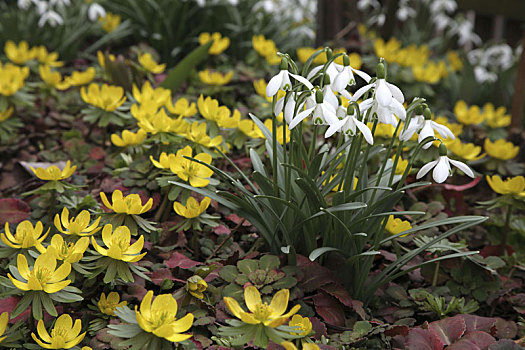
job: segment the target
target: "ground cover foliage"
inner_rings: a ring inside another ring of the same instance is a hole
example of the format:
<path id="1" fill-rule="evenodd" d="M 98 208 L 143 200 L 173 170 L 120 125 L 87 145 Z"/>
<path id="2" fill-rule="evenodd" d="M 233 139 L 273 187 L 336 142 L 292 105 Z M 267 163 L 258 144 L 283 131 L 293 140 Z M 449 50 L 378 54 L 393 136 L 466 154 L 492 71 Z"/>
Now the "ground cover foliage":
<path id="1" fill-rule="evenodd" d="M 524 254 L 525 226 L 525 185 L 522 129 L 512 130 L 508 109 L 520 50 L 503 43 L 482 43 L 452 1 L 400 1 L 396 15 L 399 25 L 388 39 L 378 36 L 387 14 L 376 1 L 357 1 L 364 20 L 352 26 L 346 37 L 313 47 L 315 1 L 29 1 L 0 2 L 0 193 L 0 347 L 32 349 L 395 349 L 521 349 L 525 332 Z"/>

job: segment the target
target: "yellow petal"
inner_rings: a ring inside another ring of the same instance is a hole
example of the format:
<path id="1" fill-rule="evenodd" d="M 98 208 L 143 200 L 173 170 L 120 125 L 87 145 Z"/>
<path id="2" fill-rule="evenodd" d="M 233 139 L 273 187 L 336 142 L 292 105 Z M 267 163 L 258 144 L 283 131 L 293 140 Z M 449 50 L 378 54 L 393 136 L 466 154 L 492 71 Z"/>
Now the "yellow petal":
<path id="1" fill-rule="evenodd" d="M 277 292 L 272 299 L 270 304 L 271 316 L 269 317 L 273 318 L 282 315 L 286 310 L 288 306 L 289 296 L 289 291 L 288 289 L 284 289 Z"/>
<path id="2" fill-rule="evenodd" d="M 257 309 L 262 303 L 261 296 L 259 292 L 256 287 L 252 286 L 248 286 L 244 291 L 244 297 L 246 305 L 251 312 L 255 313 Z M 282 311 L 284 312 L 286 308 L 287 305 L 285 305 L 285 309 Z M 273 299 L 272 302 L 273 304 Z"/>

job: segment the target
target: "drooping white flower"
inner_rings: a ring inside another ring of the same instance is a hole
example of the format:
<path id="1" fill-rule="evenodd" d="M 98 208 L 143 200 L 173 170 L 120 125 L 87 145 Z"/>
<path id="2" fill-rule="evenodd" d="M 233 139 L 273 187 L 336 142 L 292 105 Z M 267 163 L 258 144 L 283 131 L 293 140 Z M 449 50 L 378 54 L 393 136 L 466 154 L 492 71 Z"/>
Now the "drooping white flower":
<path id="1" fill-rule="evenodd" d="M 326 74 L 330 75 L 330 81 L 332 82 L 331 87 L 334 92 L 343 93 L 348 85 L 354 85 L 355 83 L 354 73 L 363 79 L 367 84 L 372 78 L 366 73 L 362 71 L 352 68 L 350 64 L 346 65 L 341 65 L 334 62 L 331 62 L 326 69 Z M 323 69 L 324 65 L 320 65 L 312 69 L 307 76 L 307 79 L 310 79 Z M 343 60 L 344 59 L 349 56 L 343 56 Z"/>
<path id="2" fill-rule="evenodd" d="M 366 124 L 358 120 L 355 113 L 355 109 L 351 107 L 346 111 L 342 118 L 340 114 L 342 107 L 338 109 L 337 114 L 339 120 L 331 124 L 329 128 L 325 131 L 325 139 L 331 136 L 337 132 L 343 132 L 347 136 L 352 136 L 356 135 L 357 128 L 363 135 L 365 139 L 369 144 L 373 145 L 373 136 L 370 130 Z"/>
<path id="3" fill-rule="evenodd" d="M 40 18 L 38 22 L 38 27 L 43 27 L 47 22 L 52 27 L 63 24 L 63 20 L 61 16 L 56 12 L 52 10 L 45 12 Z"/>
<path id="4" fill-rule="evenodd" d="M 292 92 L 289 96 L 285 96 L 279 99 L 276 103 L 274 109 L 274 115 L 277 116 L 284 110 L 284 118 L 288 124 L 292 121 L 296 107 L 296 100 L 298 97 L 298 93 Z M 305 102 L 303 101 L 297 108 L 298 111 L 302 110 Z"/>
<path id="5" fill-rule="evenodd" d="M 291 73 L 286 69 L 282 69 L 278 74 L 271 78 L 266 88 L 266 96 L 270 97 L 274 96 L 280 90 L 287 91 L 291 90 L 291 86 L 292 88 L 290 77 L 292 77 L 300 82 L 306 86 L 309 90 L 313 89 L 313 85 L 305 78 L 299 75 Z"/>
<path id="6" fill-rule="evenodd" d="M 447 150 L 444 144 L 442 143 L 439 148 L 439 153 L 440 155 L 438 159 L 424 165 L 418 172 L 415 179 L 419 179 L 426 175 L 431 169 L 434 169 L 432 175 L 434 180 L 438 183 L 444 182 L 451 173 L 451 164 L 458 168 L 464 173 L 473 179 L 475 177 L 473 172 L 467 165 L 462 162 L 450 159 L 447 156 Z"/>
<path id="7" fill-rule="evenodd" d="M 336 115 L 336 110 L 331 104 L 324 100 L 323 95 L 321 90 L 317 90 L 316 93 L 306 99 L 305 107 L 307 108 L 296 115 L 289 124 L 289 129 L 291 130 L 296 126 L 303 120 L 312 114 L 313 118 L 314 124 L 319 125 L 331 125 L 339 120 Z"/>
<path id="8" fill-rule="evenodd" d="M 455 139 L 454 135 L 448 127 L 435 122 L 431 120 L 431 110 L 427 107 L 423 109 L 423 113 L 418 115 L 416 114 L 410 121 L 406 129 L 401 132 L 399 136 L 400 140 L 404 141 L 408 141 L 416 131 L 419 133 L 418 138 L 418 142 L 420 143 L 428 137 L 435 137 L 435 132 L 437 132 L 444 138 L 448 138 Z M 423 149 L 428 149 L 433 143 L 426 143 L 423 147 Z"/>
<path id="9" fill-rule="evenodd" d="M 97 18 L 104 18 L 106 17 L 106 13 L 105 9 L 99 4 L 97 3 L 93 3 L 89 6 L 88 11 L 88 17 L 90 21 L 95 21 L 99 19 Z"/>
<path id="10" fill-rule="evenodd" d="M 31 0 L 18 0 L 17 3 L 18 8 L 25 10 L 27 10 L 30 6 L 32 2 Z"/>

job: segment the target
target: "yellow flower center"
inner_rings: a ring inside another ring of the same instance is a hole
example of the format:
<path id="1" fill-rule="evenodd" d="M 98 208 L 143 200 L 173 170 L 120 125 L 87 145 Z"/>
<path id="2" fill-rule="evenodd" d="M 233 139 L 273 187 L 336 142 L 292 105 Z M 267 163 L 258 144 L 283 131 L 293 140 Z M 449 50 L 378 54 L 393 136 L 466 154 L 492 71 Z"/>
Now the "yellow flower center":
<path id="1" fill-rule="evenodd" d="M 271 313 L 271 310 L 269 305 L 265 302 L 265 303 L 258 304 L 254 313 L 254 317 L 258 320 L 262 322 L 267 320 Z"/>
<path id="2" fill-rule="evenodd" d="M 154 329 L 161 327 L 163 325 L 172 321 L 173 317 L 172 313 L 170 311 L 158 310 L 156 311 L 152 311 L 152 319 L 151 321 Z"/>
<path id="3" fill-rule="evenodd" d="M 37 280 L 43 284 L 47 283 L 47 282 L 50 278 L 53 271 L 52 271 L 45 267 L 40 267 L 35 273 Z"/>

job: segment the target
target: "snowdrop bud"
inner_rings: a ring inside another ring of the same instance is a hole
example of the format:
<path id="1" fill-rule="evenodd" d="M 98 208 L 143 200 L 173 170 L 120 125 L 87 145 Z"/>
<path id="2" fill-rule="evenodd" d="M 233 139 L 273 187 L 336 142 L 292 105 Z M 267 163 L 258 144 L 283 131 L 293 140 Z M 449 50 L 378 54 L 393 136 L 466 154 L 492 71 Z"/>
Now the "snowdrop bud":
<path id="1" fill-rule="evenodd" d="M 385 67 L 383 63 L 379 63 L 376 68 L 376 75 L 378 79 L 386 79 L 386 71 Z"/>
<path id="2" fill-rule="evenodd" d="M 333 52 L 331 48 L 327 47 L 325 49 L 327 60 L 330 60 L 333 54 Z"/>
<path id="3" fill-rule="evenodd" d="M 354 108 L 353 104 L 349 104 L 348 108 L 347 109 L 347 115 L 353 115 L 355 111 L 355 106 Z"/>
<path id="4" fill-rule="evenodd" d="M 316 92 L 315 97 L 316 95 L 316 103 L 319 104 L 323 103 L 323 98 L 324 100 L 322 90 L 318 89 Z"/>
<path id="5" fill-rule="evenodd" d="M 329 74 L 324 74 L 323 80 L 323 84 L 326 85 L 330 85 L 331 82 Z"/>
<path id="6" fill-rule="evenodd" d="M 439 155 L 442 156 L 447 156 L 448 152 L 447 148 L 444 143 L 440 143 L 439 150 Z"/>
<path id="7" fill-rule="evenodd" d="M 427 107 L 426 107 L 423 112 L 423 113 L 425 120 L 431 120 L 431 112 L 429 108 Z"/>
<path id="8" fill-rule="evenodd" d="M 282 57 L 280 66 L 280 70 L 287 70 L 288 68 L 288 61 L 286 57 Z"/>
<path id="9" fill-rule="evenodd" d="M 422 105 L 418 105 L 417 107 L 416 105 L 415 111 L 415 115 L 422 115 L 424 110 L 424 106 Z"/>
<path id="10" fill-rule="evenodd" d="M 346 54 L 344 54 L 343 57 L 343 64 L 345 67 L 350 66 L 350 60 L 348 55 Z"/>

